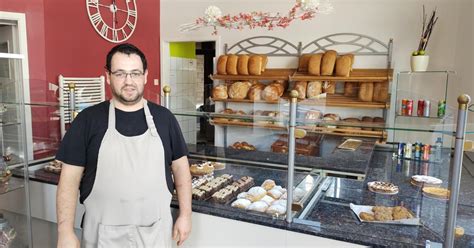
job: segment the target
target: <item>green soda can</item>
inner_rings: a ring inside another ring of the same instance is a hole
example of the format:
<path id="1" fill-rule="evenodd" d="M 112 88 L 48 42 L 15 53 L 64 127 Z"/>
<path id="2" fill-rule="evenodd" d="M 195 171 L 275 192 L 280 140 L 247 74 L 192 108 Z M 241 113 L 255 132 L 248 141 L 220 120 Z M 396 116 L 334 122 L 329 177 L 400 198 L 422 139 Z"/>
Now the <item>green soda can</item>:
<path id="1" fill-rule="evenodd" d="M 444 117 L 446 109 L 446 101 L 444 100 L 440 100 L 438 103 L 438 107 L 437 116 L 440 117 Z"/>

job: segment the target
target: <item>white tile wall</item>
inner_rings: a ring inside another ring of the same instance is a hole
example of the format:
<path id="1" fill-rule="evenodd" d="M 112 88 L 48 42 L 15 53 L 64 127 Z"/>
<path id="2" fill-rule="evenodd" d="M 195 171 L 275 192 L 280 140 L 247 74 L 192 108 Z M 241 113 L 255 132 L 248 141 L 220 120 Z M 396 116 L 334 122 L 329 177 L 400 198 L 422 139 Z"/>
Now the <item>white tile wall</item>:
<path id="1" fill-rule="evenodd" d="M 196 81 L 197 77 L 197 59 L 190 59 L 171 57 L 170 60 L 170 71 L 169 73 L 170 77 L 169 82 L 172 89 L 171 94 L 171 109 L 174 111 L 195 111 L 196 101 L 198 93 L 195 89 L 199 88 Z M 179 123 L 185 139 L 187 143 L 196 143 L 196 137 L 197 127 L 196 123 L 197 119 L 196 117 L 189 117 L 177 116 L 178 123 Z"/>

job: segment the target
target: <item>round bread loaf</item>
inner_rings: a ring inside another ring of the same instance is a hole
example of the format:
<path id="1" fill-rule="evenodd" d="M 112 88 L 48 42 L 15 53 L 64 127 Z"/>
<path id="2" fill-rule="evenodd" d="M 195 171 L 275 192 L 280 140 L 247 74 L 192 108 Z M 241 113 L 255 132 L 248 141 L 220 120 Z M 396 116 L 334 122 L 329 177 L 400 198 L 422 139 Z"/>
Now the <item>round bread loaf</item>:
<path id="1" fill-rule="evenodd" d="M 215 99 L 226 99 L 228 98 L 228 94 L 227 92 L 228 90 L 226 85 L 218 85 L 214 87 L 212 91 L 212 97 Z"/>
<path id="2" fill-rule="evenodd" d="M 234 99 L 244 99 L 246 98 L 251 85 L 251 83 L 246 81 L 244 82 L 236 82 L 231 85 L 228 90 L 228 92 L 229 98 Z"/>

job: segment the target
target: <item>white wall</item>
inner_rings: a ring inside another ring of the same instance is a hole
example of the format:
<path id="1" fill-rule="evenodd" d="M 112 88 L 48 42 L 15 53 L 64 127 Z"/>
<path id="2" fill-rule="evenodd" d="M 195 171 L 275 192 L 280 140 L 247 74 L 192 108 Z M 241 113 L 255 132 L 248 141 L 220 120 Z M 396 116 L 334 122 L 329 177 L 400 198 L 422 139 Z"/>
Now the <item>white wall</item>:
<path id="1" fill-rule="evenodd" d="M 273 32 L 258 28 L 253 30 L 236 31 L 219 28 L 218 33 L 222 46 L 218 47 L 218 52 L 223 53 L 223 44 L 227 43 L 231 45 L 243 39 L 260 35 L 270 35 L 285 39 L 293 43 L 300 41 L 305 44 L 318 38 L 333 33 L 348 32 L 366 34 L 387 43 L 390 38 L 394 38 L 393 66 L 396 72 L 410 69 L 409 60 L 411 53 L 417 48 L 422 26 L 422 6 L 425 5 L 428 15 L 432 9 L 437 8 L 439 20 L 431 37 L 427 52 L 430 56 L 430 63 L 429 70 L 454 70 L 458 72 L 456 82 L 449 90 L 448 104 L 456 109 L 456 98 L 461 93 L 467 93 L 474 96 L 472 50 L 473 42 L 473 25 L 472 14 L 474 10 L 472 0 L 401 0 L 397 1 L 389 0 L 332 0 L 334 11 L 328 15 L 318 15 L 315 19 L 308 21 L 296 21 L 286 29 L 276 28 Z M 261 11 L 286 13 L 295 2 L 283 0 L 261 0 L 257 1 L 247 0 L 232 1 L 228 0 L 163 0 L 161 7 L 161 40 L 193 40 L 199 37 L 208 36 L 212 33 L 212 28 L 205 28 L 195 31 L 184 33 L 179 32 L 179 25 L 192 22 L 198 17 L 202 17 L 207 6 L 212 5 L 218 6 L 224 14 L 230 14 L 235 15 L 241 12 Z M 296 67 L 296 58 L 286 59 L 270 58 L 269 67 Z M 367 61 L 356 60 L 356 67 L 383 67 L 384 63 Z M 439 93 L 439 89 L 427 85 L 425 95 L 431 95 L 430 91 Z"/>

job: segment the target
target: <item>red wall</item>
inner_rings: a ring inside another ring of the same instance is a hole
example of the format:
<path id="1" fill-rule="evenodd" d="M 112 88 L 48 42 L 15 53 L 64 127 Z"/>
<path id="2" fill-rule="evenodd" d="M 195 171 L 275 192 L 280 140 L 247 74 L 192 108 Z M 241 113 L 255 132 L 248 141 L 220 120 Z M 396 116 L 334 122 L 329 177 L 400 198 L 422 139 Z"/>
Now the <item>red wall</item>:
<path id="1" fill-rule="evenodd" d="M 85 0 L 66 1 L 62 0 L 0 0 L 0 11 L 26 13 L 29 65 L 30 96 L 32 102 L 55 102 L 57 97 L 53 92 L 49 91 L 48 83 L 57 84 L 59 75 L 70 77 L 92 77 L 104 75 L 105 55 L 115 44 L 109 42 L 100 37 L 93 28 L 88 18 Z M 159 62 L 160 54 L 160 2 L 152 0 L 136 0 L 138 13 L 137 26 L 132 36 L 126 41 L 139 47 L 147 55 L 149 75 L 147 85 L 145 89 L 145 98 L 155 102 L 159 102 L 160 86 L 153 86 L 153 79 L 159 79 L 160 66 Z M 59 121 L 54 120 L 56 108 L 32 107 L 33 129 L 33 139 L 35 143 L 43 143 L 51 146 L 53 155 L 60 138 L 59 129 Z M 36 149 L 35 154 L 36 159 L 52 153 L 47 151 L 42 153 L 41 149 Z M 110 97 L 110 90 L 106 84 L 107 97 Z"/>

